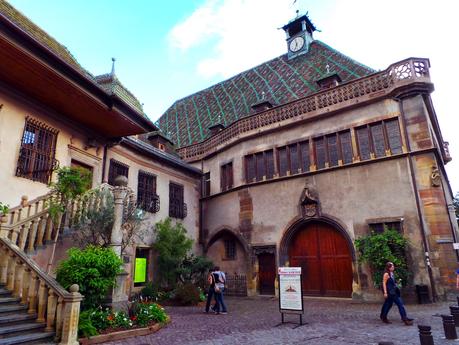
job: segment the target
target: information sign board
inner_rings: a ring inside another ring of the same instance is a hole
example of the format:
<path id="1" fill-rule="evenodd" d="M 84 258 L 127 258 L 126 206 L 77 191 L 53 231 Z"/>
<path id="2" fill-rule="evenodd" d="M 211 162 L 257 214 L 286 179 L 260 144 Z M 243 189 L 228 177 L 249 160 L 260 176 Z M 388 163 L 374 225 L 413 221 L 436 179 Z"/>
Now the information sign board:
<path id="1" fill-rule="evenodd" d="M 279 304 L 281 312 L 287 312 L 291 311 L 296 312 L 303 312 L 303 299 L 301 279 L 301 267 L 279 267 L 278 271 L 279 277 L 279 297 L 280 299 Z"/>

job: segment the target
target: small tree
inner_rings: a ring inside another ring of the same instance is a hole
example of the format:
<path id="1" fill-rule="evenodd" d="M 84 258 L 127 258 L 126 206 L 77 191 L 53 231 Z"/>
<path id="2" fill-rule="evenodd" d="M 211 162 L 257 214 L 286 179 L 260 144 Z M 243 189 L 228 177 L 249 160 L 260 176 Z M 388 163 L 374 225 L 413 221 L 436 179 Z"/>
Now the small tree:
<path id="1" fill-rule="evenodd" d="M 409 273 L 406 261 L 406 250 L 409 242 L 395 229 L 386 229 L 381 233 L 372 232 L 368 235 L 355 240 L 356 247 L 359 252 L 359 262 L 363 262 L 368 263 L 372 271 L 372 276 L 375 287 L 380 287 L 382 283 L 382 277 L 385 269 L 385 265 L 388 261 L 393 262 L 397 270 L 397 275 L 402 281 L 404 285 L 408 283 Z"/>
<path id="2" fill-rule="evenodd" d="M 187 237 L 187 232 L 183 225 L 180 222 L 173 226 L 170 218 L 166 218 L 166 219 L 157 223 L 156 222 L 155 231 L 157 235 L 154 247 L 158 253 L 158 262 L 159 276 L 162 284 L 168 288 L 173 288 L 179 279 L 181 271 L 181 266 L 189 251 L 191 250 L 193 241 Z"/>
<path id="3" fill-rule="evenodd" d="M 63 287 L 67 289 L 73 284 L 78 284 L 80 289 L 81 294 L 85 296 L 82 305 L 83 309 L 98 307 L 102 303 L 110 289 L 115 286 L 117 273 L 118 275 L 121 270 L 122 261 L 111 248 L 105 248 L 93 246 L 89 246 L 83 250 L 76 248 L 69 249 L 68 254 L 68 258 L 60 262 L 56 272 L 57 274 L 56 279 Z"/>
<path id="4" fill-rule="evenodd" d="M 83 210 L 74 226 L 73 238 L 78 242 L 80 246 L 84 247 L 88 245 L 96 245 L 104 247 L 108 247 L 111 242 L 111 233 L 114 221 L 114 199 L 112 194 L 108 188 L 102 187 L 89 191 L 84 198 L 100 201 L 98 207 L 87 208 Z M 137 240 L 142 240 L 145 234 L 146 230 L 141 228 L 140 223 L 143 218 L 143 212 L 133 206 L 128 209 L 122 226 L 123 232 L 123 236 L 121 246 L 121 253 L 123 254 L 126 248 L 131 245 Z"/>
<path id="5" fill-rule="evenodd" d="M 185 257 L 182 262 L 178 271 L 180 281 L 185 284 L 190 283 L 194 284 L 204 289 L 207 285 L 207 275 L 209 271 L 213 266 L 213 262 L 206 257 L 202 256 L 196 256 L 192 254 Z"/>

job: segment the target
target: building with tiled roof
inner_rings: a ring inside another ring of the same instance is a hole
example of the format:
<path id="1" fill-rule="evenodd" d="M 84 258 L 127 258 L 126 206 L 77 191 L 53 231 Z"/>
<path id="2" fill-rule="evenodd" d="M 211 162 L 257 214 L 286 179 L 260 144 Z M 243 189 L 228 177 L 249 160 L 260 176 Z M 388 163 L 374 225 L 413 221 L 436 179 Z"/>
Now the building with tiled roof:
<path id="1" fill-rule="evenodd" d="M 337 51 L 320 41 L 314 40 L 311 45 L 308 52 L 290 60 L 287 53 L 239 74 L 229 79 L 176 101 L 159 119 L 158 124 L 164 133 L 168 134 L 178 147 L 182 147 L 203 141 L 210 135 L 209 127 L 217 123 L 222 123 L 225 127 L 239 119 L 253 114 L 252 106 L 264 99 L 268 99 L 275 106 L 285 104 L 317 92 L 321 89 L 317 82 L 328 73 L 333 72 L 338 74 L 344 83 L 370 74 L 376 71 L 352 59 Z"/>

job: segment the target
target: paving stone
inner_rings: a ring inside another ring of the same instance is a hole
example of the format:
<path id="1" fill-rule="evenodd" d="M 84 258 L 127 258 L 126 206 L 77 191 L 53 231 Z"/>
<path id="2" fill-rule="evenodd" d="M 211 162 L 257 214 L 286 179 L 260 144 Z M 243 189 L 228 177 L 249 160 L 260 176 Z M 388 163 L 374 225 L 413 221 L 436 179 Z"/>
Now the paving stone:
<path id="1" fill-rule="evenodd" d="M 278 308 L 278 300 L 273 298 L 259 297 L 250 298 L 225 298 L 229 311 L 227 315 L 204 314 L 201 307 L 165 307 L 172 320 L 170 324 L 155 334 L 107 343 L 113 345 L 168 345 L 172 344 L 191 345 L 232 345 L 236 344 L 259 345 L 343 345 L 347 344 L 374 345 L 381 341 L 392 341 L 396 345 L 420 345 L 417 324 L 432 325 L 432 332 L 436 345 L 452 344 L 451 340 L 445 340 L 440 314 L 449 313 L 449 306 L 453 302 L 446 302 L 424 305 L 407 305 L 408 316 L 415 318 L 414 326 L 406 326 L 400 321 L 397 307 L 393 307 L 389 315 L 392 324 L 384 324 L 379 320 L 380 304 L 362 303 L 344 299 L 325 299 L 305 298 L 305 311 L 303 319 L 307 324 L 296 328 L 290 323 L 279 325 L 281 318 Z M 294 315 L 287 315 L 285 321 L 299 322 L 299 317 Z"/>

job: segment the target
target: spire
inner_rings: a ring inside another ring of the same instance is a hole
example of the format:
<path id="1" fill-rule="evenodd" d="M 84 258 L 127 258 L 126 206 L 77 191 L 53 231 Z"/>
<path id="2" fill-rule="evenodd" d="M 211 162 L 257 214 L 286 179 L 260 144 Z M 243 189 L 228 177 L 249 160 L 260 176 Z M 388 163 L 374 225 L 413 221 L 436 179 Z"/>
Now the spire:
<path id="1" fill-rule="evenodd" d="M 115 77 L 115 62 L 116 60 L 113 56 L 112 58 L 112 67 L 111 74 L 112 78 Z"/>

